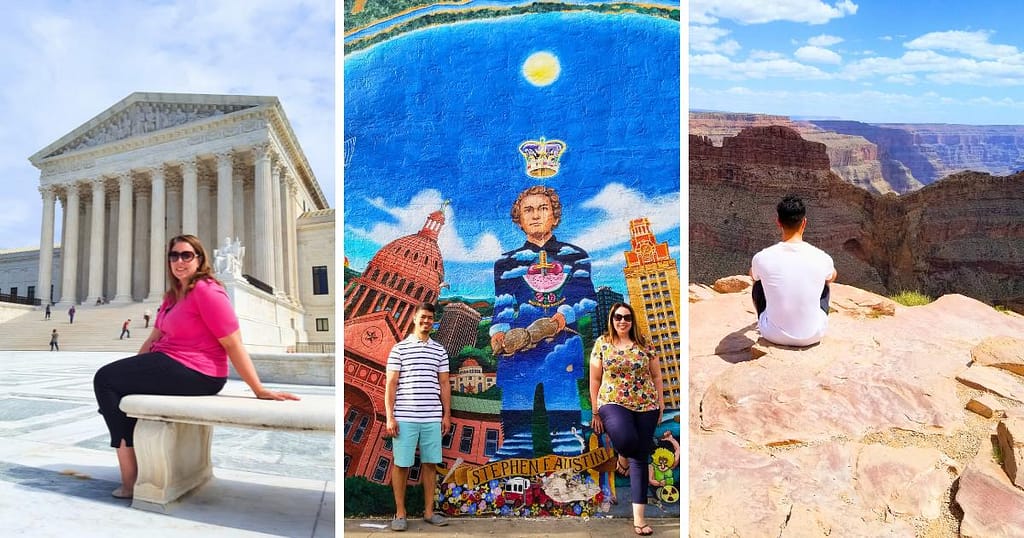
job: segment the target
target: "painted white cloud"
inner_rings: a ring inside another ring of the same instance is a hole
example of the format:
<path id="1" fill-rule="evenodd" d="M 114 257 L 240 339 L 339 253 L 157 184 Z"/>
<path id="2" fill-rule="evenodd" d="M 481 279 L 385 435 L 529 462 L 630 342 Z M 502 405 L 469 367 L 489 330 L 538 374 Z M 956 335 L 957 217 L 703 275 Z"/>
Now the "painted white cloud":
<path id="1" fill-rule="evenodd" d="M 648 198 L 642 193 L 619 183 L 610 183 L 592 198 L 583 202 L 582 207 L 600 212 L 603 216 L 595 220 L 595 225 L 569 241 L 593 253 L 629 241 L 629 220 L 646 216 L 651 222 L 652 231 L 656 234 L 679 227 L 680 217 L 680 198 L 678 192 L 660 197 Z"/>
<path id="2" fill-rule="evenodd" d="M 803 62 L 811 63 L 834 64 L 839 64 L 842 60 L 840 55 L 830 50 L 821 47 L 813 46 L 804 46 L 795 51 L 794 56 Z"/>
<path id="3" fill-rule="evenodd" d="M 730 56 L 736 54 L 741 48 L 740 44 L 734 40 L 719 41 L 730 33 L 729 31 L 718 27 L 700 26 L 690 26 L 689 33 L 690 50 L 699 52 L 720 53 L 725 54 Z"/>
<path id="4" fill-rule="evenodd" d="M 702 24 L 713 24 L 722 19 L 728 19 L 743 24 L 757 24 L 778 21 L 786 21 L 811 24 L 824 24 L 834 19 L 857 13 L 858 5 L 849 0 L 842 0 L 832 3 L 819 0 L 776 0 L 769 2 L 761 0 L 691 0 L 689 14 L 691 22 Z"/>
<path id="5" fill-rule="evenodd" d="M 988 41 L 993 32 L 981 30 L 973 32 L 961 31 L 949 31 L 933 32 L 923 35 L 904 44 L 906 48 L 913 50 L 935 50 L 955 52 L 976 58 L 993 60 L 1006 59 L 1017 56 L 1019 61 L 1020 52 L 1015 46 L 994 44 Z"/>
<path id="6" fill-rule="evenodd" d="M 382 198 L 367 199 L 369 204 L 391 215 L 398 222 L 376 222 L 369 229 L 350 226 L 349 230 L 355 235 L 369 240 L 378 245 L 383 245 L 398 238 L 418 232 L 423 226 L 428 215 L 442 207 L 444 197 L 435 189 L 425 189 L 415 194 L 406 206 L 396 207 L 387 205 Z M 445 223 L 437 240 L 443 257 L 446 261 L 463 262 L 485 262 L 492 263 L 504 251 L 495 235 L 491 233 L 484 233 L 478 237 L 475 245 L 468 247 L 465 240 L 458 234 L 457 215 L 450 205 L 445 210 Z"/>
<path id="7" fill-rule="evenodd" d="M 822 34 L 811 38 L 807 42 L 806 44 L 817 47 L 829 47 L 840 43 L 844 41 L 843 38 L 826 34 Z"/>

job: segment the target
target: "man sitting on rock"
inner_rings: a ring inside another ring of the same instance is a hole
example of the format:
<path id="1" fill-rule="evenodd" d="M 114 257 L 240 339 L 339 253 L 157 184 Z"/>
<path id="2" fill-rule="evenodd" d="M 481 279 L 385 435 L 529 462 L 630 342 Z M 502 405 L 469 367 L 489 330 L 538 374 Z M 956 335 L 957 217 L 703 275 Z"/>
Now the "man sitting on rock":
<path id="1" fill-rule="evenodd" d="M 827 330 L 829 305 L 829 285 L 837 276 L 832 259 L 827 253 L 803 241 L 803 233 L 807 225 L 805 205 L 798 196 L 788 195 L 777 206 L 777 223 L 782 231 L 782 241 L 760 251 L 753 257 L 750 275 L 754 280 L 752 295 L 758 315 L 758 325 L 762 337 L 775 344 L 800 347 L 816 344 L 821 340 Z"/>

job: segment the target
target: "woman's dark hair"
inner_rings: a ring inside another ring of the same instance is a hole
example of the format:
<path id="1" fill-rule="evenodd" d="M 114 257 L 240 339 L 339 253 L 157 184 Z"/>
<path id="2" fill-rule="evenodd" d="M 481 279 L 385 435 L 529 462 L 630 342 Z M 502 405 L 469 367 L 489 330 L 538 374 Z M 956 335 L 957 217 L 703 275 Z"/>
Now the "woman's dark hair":
<path id="1" fill-rule="evenodd" d="M 200 239 L 193 235 L 186 234 L 176 236 L 169 241 L 168 252 L 170 252 L 176 244 L 184 242 L 192 246 L 198 258 L 199 264 L 196 272 L 190 279 L 187 285 L 183 287 L 181 283 L 170 270 L 170 260 L 167 261 L 169 288 L 165 295 L 165 299 L 169 299 L 173 302 L 183 299 L 195 286 L 200 279 L 209 279 L 223 287 L 222 283 L 213 276 L 213 271 L 209 261 L 209 257 Z"/>
<path id="2" fill-rule="evenodd" d="M 648 346 L 646 340 L 640 332 L 638 328 L 638 317 L 634 310 L 629 304 L 622 302 L 616 302 L 610 307 L 607 319 L 607 325 L 604 335 L 604 340 L 609 343 L 613 343 L 616 337 L 616 333 L 613 324 L 613 316 L 619 308 L 626 308 L 630 313 L 632 320 L 629 331 L 629 338 L 641 348 Z"/>

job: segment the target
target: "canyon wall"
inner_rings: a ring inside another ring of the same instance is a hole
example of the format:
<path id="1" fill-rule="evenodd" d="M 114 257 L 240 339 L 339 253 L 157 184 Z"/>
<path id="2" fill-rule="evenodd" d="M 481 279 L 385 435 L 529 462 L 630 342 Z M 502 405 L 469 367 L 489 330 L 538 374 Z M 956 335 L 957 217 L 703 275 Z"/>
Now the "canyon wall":
<path id="1" fill-rule="evenodd" d="M 911 289 L 935 296 L 947 293 L 960 293 L 989 302 L 1018 305 L 1024 298 L 1024 172 L 1003 178 L 975 172 L 960 173 L 903 196 L 872 194 L 843 180 L 830 169 L 825 144 L 804 139 L 795 129 L 781 126 L 747 128 L 734 137 L 724 137 L 719 147 L 710 138 L 690 135 L 690 282 L 709 283 L 720 277 L 748 272 L 751 255 L 780 239 L 775 222 L 775 204 L 789 192 L 803 197 L 808 208 L 808 227 L 804 239 L 832 254 L 841 282 L 882 293 Z"/>

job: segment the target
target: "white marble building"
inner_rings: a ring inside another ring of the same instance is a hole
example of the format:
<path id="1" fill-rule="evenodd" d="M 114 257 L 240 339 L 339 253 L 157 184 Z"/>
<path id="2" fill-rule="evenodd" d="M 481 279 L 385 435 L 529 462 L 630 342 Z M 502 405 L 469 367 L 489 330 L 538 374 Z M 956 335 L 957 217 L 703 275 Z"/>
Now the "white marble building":
<path id="1" fill-rule="evenodd" d="M 310 269 L 299 265 L 297 222 L 303 213 L 328 209 L 328 204 L 277 97 L 154 93 L 133 93 L 29 158 L 40 171 L 40 191 L 43 204 L 36 297 L 65 306 L 75 303 L 93 304 L 101 296 L 115 303 L 158 302 L 167 288 L 165 255 L 169 238 L 182 233 L 198 235 L 212 256 L 225 237 L 238 238 L 246 249 L 241 272 L 271 287 L 261 301 L 270 300 L 276 309 L 286 308 L 292 326 L 304 316 L 300 279 L 309 277 Z M 55 227 L 61 226 L 62 248 L 60 271 L 53 268 Z M 57 202 L 64 210 L 60 223 L 55 220 Z M 56 297 L 50 297 L 50 283 L 54 285 Z"/>

